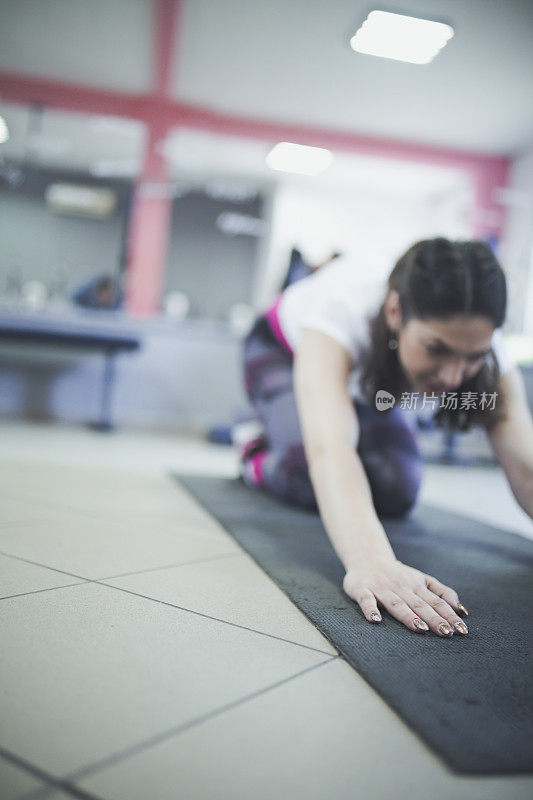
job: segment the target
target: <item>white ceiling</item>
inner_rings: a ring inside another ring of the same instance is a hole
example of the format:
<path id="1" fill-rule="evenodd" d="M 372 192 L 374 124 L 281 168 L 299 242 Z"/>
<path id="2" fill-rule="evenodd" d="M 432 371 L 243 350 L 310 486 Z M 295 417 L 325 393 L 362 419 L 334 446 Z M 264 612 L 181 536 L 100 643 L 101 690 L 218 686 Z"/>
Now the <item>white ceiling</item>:
<path id="1" fill-rule="evenodd" d="M 493 154 L 512 154 L 533 142 L 533 94 L 530 89 L 533 72 L 533 1 L 524 0 L 399 0 L 372 3 L 353 0 L 224 0 L 191 0 L 185 3 L 184 27 L 178 52 L 174 92 L 184 100 L 246 116 L 295 122 L 413 142 L 439 145 Z M 349 39 L 371 9 L 377 8 L 444 20 L 455 28 L 455 36 L 431 64 L 422 66 L 357 54 L 349 46 Z"/>
<path id="2" fill-rule="evenodd" d="M 529 0 L 400 0 L 373 3 L 349 0 L 183 0 L 173 67 L 172 97 L 226 113 L 270 121 L 280 121 L 490 154 L 517 154 L 533 143 L 533 95 L 530 84 L 533 73 L 533 1 Z M 21 72 L 110 89 L 142 93 L 150 86 L 152 65 L 151 0 L 1 0 L 0 70 Z M 451 23 L 456 35 L 431 64 L 420 66 L 353 53 L 347 41 L 373 7 L 433 18 Z"/>
<path id="3" fill-rule="evenodd" d="M 151 20 L 152 0 L 0 0 L 0 70 L 13 71 L 70 82 L 131 92 L 146 92 L 150 86 L 152 53 Z"/>

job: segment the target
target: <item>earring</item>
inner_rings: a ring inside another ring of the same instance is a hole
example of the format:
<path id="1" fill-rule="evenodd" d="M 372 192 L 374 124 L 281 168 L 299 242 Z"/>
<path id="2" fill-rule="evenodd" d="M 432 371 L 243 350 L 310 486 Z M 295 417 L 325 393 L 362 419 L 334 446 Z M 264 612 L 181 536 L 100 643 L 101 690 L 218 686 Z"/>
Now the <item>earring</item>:
<path id="1" fill-rule="evenodd" d="M 388 341 L 388 347 L 392 350 L 396 350 L 398 347 L 398 341 L 396 337 L 397 336 L 391 335 Z"/>

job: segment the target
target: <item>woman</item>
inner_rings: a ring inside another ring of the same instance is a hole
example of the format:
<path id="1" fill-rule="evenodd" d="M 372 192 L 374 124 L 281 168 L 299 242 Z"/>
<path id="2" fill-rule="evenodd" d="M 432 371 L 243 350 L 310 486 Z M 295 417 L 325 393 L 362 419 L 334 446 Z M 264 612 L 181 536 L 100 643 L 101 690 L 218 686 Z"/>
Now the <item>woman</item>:
<path id="1" fill-rule="evenodd" d="M 343 591 L 358 603 L 368 622 L 381 622 L 378 604 L 416 633 L 431 630 L 445 638 L 468 630 L 460 615 L 468 615 L 454 589 L 396 559 L 378 515 L 404 515 L 415 503 L 422 475 L 422 463 L 413 428 L 401 406 L 403 400 L 434 396 L 439 403 L 434 420 L 450 430 L 467 430 L 473 425 L 483 426 L 519 505 L 533 518 L 533 426 L 520 373 L 506 353 L 500 330 L 506 311 L 505 275 L 488 245 L 483 242 L 454 242 L 439 238 L 416 243 L 398 260 L 385 285 L 364 288 L 350 263 L 343 258 L 287 288 L 264 315 L 260 316 L 244 341 L 245 388 L 264 426 L 264 434 L 241 447 L 243 480 L 301 507 L 318 510 L 333 546 L 345 568 Z M 390 411 L 377 410 L 375 397 L 382 389 L 398 401 Z M 476 404 L 464 399 L 466 392 L 476 393 Z"/>

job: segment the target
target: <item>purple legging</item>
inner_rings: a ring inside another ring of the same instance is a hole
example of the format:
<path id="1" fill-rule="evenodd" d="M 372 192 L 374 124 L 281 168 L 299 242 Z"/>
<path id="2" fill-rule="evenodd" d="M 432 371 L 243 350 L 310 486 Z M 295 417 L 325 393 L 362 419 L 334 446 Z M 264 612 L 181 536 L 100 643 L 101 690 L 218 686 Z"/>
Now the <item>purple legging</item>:
<path id="1" fill-rule="evenodd" d="M 261 456 L 261 478 L 258 482 L 282 500 L 310 510 L 318 510 L 315 495 L 309 475 L 293 387 L 292 367 L 293 357 L 274 336 L 266 319 L 259 317 L 244 342 L 244 375 L 246 392 L 265 429 L 267 447 Z M 422 461 L 414 433 L 408 425 L 404 412 L 397 406 L 387 412 L 379 412 L 369 405 L 353 400 L 358 417 L 360 430 L 357 451 L 365 470 L 372 494 L 374 506 L 378 514 L 396 516 L 405 514 L 415 503 L 422 476 Z"/>

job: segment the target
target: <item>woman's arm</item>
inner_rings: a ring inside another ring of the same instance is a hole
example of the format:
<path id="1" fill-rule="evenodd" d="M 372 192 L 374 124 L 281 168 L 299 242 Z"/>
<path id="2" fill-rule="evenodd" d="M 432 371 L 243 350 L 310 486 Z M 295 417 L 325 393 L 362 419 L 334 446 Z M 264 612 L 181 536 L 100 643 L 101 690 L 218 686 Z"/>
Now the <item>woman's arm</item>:
<path id="1" fill-rule="evenodd" d="M 499 390 L 502 395 L 506 417 L 487 433 L 493 451 L 504 471 L 512 491 L 518 503 L 533 520 L 533 422 L 527 401 L 523 378 L 518 368 L 514 367 L 500 378 Z"/>
<path id="2" fill-rule="evenodd" d="M 356 451 L 359 434 L 357 415 L 347 389 L 348 378 L 351 364 L 349 355 L 341 345 L 325 334 L 311 330 L 304 330 L 294 363 L 294 386 L 308 468 L 323 522 L 334 547 L 346 570 L 359 563 L 366 556 L 394 559 L 394 554 L 373 505 L 370 487 L 362 464 Z"/>
<path id="3" fill-rule="evenodd" d="M 467 613 L 454 590 L 435 579 L 397 560 L 374 508 L 371 492 L 363 465 L 356 451 L 359 431 L 357 416 L 347 388 L 350 365 L 350 356 L 337 341 L 323 333 L 305 329 L 303 333 L 294 364 L 294 386 L 307 462 L 321 517 L 332 545 L 347 571 L 342 585 L 345 593 L 358 603 L 368 621 L 380 622 L 381 618 L 377 605 L 378 601 L 394 616 L 413 631 L 422 632 L 430 628 L 440 636 L 449 637 L 455 631 L 467 634 L 467 628 L 456 612 Z"/>

